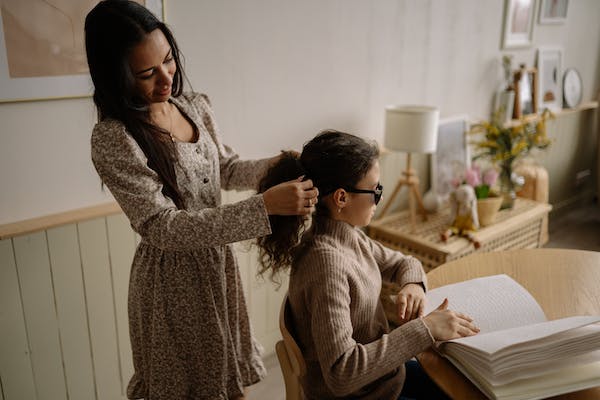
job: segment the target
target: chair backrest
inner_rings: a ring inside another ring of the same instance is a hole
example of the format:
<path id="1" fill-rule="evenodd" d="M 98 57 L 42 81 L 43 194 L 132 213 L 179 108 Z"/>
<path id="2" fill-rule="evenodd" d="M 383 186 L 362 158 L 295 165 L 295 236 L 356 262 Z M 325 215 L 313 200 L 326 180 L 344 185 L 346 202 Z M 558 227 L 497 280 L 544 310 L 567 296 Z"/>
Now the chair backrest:
<path id="1" fill-rule="evenodd" d="M 281 367 L 286 389 L 286 400 L 299 400 L 303 398 L 300 382 L 300 378 L 306 374 L 306 363 L 299 347 L 294 337 L 295 332 L 289 303 L 287 293 L 283 300 L 280 311 L 279 320 L 279 325 L 283 340 L 279 341 L 276 345 L 276 351 Z"/>

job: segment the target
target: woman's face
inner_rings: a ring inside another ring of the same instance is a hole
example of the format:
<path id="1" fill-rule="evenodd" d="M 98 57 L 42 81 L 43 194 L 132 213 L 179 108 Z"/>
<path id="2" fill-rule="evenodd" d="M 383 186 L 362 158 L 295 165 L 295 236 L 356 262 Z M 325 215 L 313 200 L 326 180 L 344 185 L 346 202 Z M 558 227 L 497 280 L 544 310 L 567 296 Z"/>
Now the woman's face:
<path id="1" fill-rule="evenodd" d="M 135 78 L 135 88 L 138 95 L 149 104 L 163 102 L 167 101 L 171 95 L 173 79 L 176 69 L 176 64 L 172 54 L 172 50 L 166 38 L 160 29 L 156 29 L 145 36 L 142 42 L 133 48 L 129 56 L 129 64 L 132 72 Z"/>
<path id="2" fill-rule="evenodd" d="M 347 202 L 341 213 L 344 220 L 353 226 L 362 227 L 368 225 L 375 214 L 376 206 L 373 193 L 352 193 L 346 192 Z M 354 189 L 371 190 L 375 190 L 379 183 L 380 175 L 380 169 L 378 161 L 376 159 L 372 166 L 365 176 L 355 185 Z"/>

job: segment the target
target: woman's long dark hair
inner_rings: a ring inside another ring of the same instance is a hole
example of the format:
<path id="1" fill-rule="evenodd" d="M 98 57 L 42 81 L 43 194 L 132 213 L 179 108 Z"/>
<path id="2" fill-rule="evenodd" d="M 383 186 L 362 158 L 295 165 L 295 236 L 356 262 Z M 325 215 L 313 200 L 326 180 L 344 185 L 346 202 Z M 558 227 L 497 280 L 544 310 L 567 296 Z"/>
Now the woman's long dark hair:
<path id="1" fill-rule="evenodd" d="M 128 58 L 131 50 L 143 40 L 145 36 L 156 29 L 160 29 L 169 43 L 176 66 L 172 87 L 172 95 L 176 97 L 182 94 L 184 76 L 180 52 L 174 37 L 166 25 L 159 20 L 148 10 L 136 2 L 125 0 L 105 0 L 96 5 L 88 14 L 85 21 L 85 41 L 88 65 L 95 89 L 93 97 L 100 121 L 110 118 L 120 120 L 138 144 L 148 159 L 148 166 L 158 174 L 163 183 L 163 193 L 171 198 L 178 208 L 183 208 L 182 197 L 176 183 L 176 177 L 173 163 L 174 147 L 168 132 L 151 123 L 148 105 L 135 93 L 135 78 L 129 66 Z"/>
<path id="2" fill-rule="evenodd" d="M 277 163 L 270 168 L 259 184 L 259 191 L 263 192 L 275 185 L 292 180 L 302 175 L 312 180 L 314 185 L 319 189 L 320 199 L 343 187 L 354 187 L 368 172 L 379 155 L 378 146 L 374 143 L 370 143 L 354 135 L 333 130 L 327 130 L 321 132 L 304 146 L 299 158 L 295 153 L 285 151 Z M 306 218 L 301 216 L 285 216 L 269 215 L 272 234 L 258 239 L 261 267 L 259 271 L 261 275 L 270 270 L 272 279 L 280 272 L 292 266 L 293 259 L 300 248 L 301 238 L 306 226 Z M 317 202 L 316 207 L 316 216 L 329 216 L 328 208 L 321 202 Z"/>

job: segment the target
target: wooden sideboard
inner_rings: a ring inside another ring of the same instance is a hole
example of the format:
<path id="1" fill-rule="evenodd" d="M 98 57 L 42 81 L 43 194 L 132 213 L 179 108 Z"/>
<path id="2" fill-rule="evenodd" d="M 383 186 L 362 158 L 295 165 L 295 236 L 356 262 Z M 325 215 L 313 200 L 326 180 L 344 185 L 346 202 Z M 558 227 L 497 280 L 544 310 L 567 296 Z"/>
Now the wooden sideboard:
<path id="1" fill-rule="evenodd" d="M 450 225 L 450 208 L 444 208 L 433 214 L 429 214 L 427 220 L 418 219 L 416 230 L 411 233 L 410 222 L 410 216 L 408 210 L 401 211 L 372 222 L 367 228 L 368 235 L 386 246 L 416 257 L 422 262 L 426 272 L 446 262 L 463 257 L 474 252 L 486 252 L 513 249 L 532 248 L 542 247 L 547 237 L 544 231 L 544 219 L 552 208 L 551 205 L 517 197 L 514 207 L 510 209 L 500 210 L 496 218 L 496 222 L 477 231 L 474 235 L 482 246 L 478 249 L 467 239 L 455 236 L 449 238 L 445 243 L 439 235 Z"/>

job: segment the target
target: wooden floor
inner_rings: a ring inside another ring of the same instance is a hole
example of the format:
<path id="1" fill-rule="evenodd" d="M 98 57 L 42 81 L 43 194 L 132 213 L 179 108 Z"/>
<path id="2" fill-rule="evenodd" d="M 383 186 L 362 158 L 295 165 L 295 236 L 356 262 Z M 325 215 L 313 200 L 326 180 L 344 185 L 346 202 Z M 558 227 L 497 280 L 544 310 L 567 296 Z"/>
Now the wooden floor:
<path id="1" fill-rule="evenodd" d="M 600 251 L 600 207 L 596 204 L 585 205 L 565 214 L 557 216 L 550 215 L 549 226 L 549 233 L 550 239 L 545 247 L 552 248 L 569 248 L 593 251 Z M 250 388 L 248 400 L 285 400 L 285 389 L 276 354 L 263 359 L 268 372 L 266 379 Z"/>

